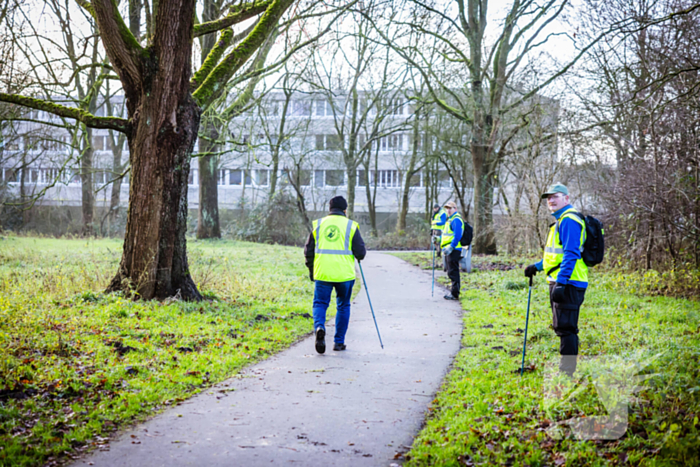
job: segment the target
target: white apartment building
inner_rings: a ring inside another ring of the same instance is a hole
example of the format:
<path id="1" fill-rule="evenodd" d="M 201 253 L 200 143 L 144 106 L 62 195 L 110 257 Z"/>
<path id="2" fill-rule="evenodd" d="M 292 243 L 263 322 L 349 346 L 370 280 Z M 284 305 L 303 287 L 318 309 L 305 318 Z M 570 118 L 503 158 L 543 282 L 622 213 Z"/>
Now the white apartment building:
<path id="1" fill-rule="evenodd" d="M 273 167 L 271 145 L 283 138 L 279 153 L 278 188 L 291 190 L 288 174 L 298 172 L 299 186 L 307 202 L 308 211 L 324 211 L 331 196 L 347 195 L 348 175 L 343 159 L 342 147 L 348 145 L 349 137 L 341 138 L 338 131 L 347 132 L 349 116 L 322 96 L 303 94 L 292 95 L 285 118 L 285 129 L 280 129 L 284 96 L 281 92 L 266 95 L 262 105 L 247 113 L 232 119 L 220 136 L 218 197 L 220 209 L 237 209 L 245 205 L 254 205 L 268 198 Z M 37 205 L 79 206 L 81 201 L 80 157 L 74 135 L 58 126 L 62 120 L 45 112 L 31 111 L 28 115 L 33 121 L 4 125 L 0 141 L 0 185 L 4 187 L 6 196 L 29 195 L 40 196 Z M 403 98 L 383 101 L 390 110 L 385 112 L 379 134 L 367 145 L 377 111 L 369 110 L 364 130 L 358 131 L 358 146 L 371 146 L 371 165 L 367 171 L 361 164 L 355 173 L 356 193 L 355 209 L 358 213 L 368 210 L 366 185 L 376 189 L 376 212 L 395 213 L 398 209 L 405 168 L 412 151 L 411 108 Z M 93 181 L 97 206 L 108 206 L 111 193 L 111 181 L 118 175 L 113 168 L 115 132 L 111 137 L 109 130 L 93 129 L 94 168 Z M 424 212 L 426 180 L 423 170 L 411 178 L 410 212 Z M 188 204 L 191 209 L 197 209 L 199 200 L 198 161 L 193 157 L 189 178 Z M 449 196 L 451 184 L 446 172 L 439 172 L 438 183 L 441 201 Z M 120 201 L 125 206 L 128 200 L 128 171 L 122 182 Z M 122 165 L 129 159 L 129 147 L 124 143 L 121 157 Z M 111 101 L 115 108 L 122 108 L 122 101 L 117 97 Z M 104 106 L 97 111 L 98 115 L 104 113 Z"/>

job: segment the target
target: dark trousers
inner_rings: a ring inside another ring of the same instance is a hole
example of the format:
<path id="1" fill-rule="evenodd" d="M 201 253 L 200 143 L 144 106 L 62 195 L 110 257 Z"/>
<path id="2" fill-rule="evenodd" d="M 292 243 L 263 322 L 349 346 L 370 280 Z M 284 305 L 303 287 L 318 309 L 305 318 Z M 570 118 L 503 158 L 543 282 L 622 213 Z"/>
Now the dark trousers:
<path id="1" fill-rule="evenodd" d="M 348 328 L 351 306 L 352 291 L 355 280 L 343 282 L 328 282 L 316 280 L 314 293 L 313 308 L 314 330 L 320 327 L 325 331 L 326 313 L 330 303 L 332 290 L 335 289 L 336 293 L 336 329 L 334 339 L 334 343 L 344 343 L 346 333 Z"/>
<path id="2" fill-rule="evenodd" d="M 451 282 L 451 292 L 454 297 L 459 299 L 460 291 L 460 268 L 459 263 L 461 256 L 461 250 L 454 249 L 446 258 L 447 262 L 447 274 Z"/>
<path id="3" fill-rule="evenodd" d="M 555 283 L 550 283 L 550 302 L 552 310 L 553 326 L 556 334 L 560 339 L 560 370 L 570 375 L 574 374 L 576 367 L 579 343 L 578 332 L 578 324 L 580 308 L 583 303 L 586 289 L 577 287 L 567 284 L 565 288 L 564 300 L 560 303 L 552 301 L 551 294 L 555 286 Z"/>

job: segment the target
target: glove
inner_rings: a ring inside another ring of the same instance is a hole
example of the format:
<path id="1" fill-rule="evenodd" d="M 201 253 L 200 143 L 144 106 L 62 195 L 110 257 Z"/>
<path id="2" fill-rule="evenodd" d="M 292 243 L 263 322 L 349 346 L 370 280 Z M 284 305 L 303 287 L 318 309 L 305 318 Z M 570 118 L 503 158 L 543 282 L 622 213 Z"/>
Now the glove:
<path id="1" fill-rule="evenodd" d="M 309 270 L 309 277 L 311 281 L 314 281 L 313 272 L 312 270 Z"/>
<path id="2" fill-rule="evenodd" d="M 556 303 L 563 303 L 565 300 L 565 294 L 566 286 L 562 284 L 558 283 L 556 283 L 555 287 L 552 289 L 551 296 L 552 301 Z"/>
<path id="3" fill-rule="evenodd" d="M 454 250 L 455 249 L 451 246 L 453 245 L 449 245 L 449 246 L 443 249 L 443 253 L 447 256 L 449 256 Z"/>
<path id="4" fill-rule="evenodd" d="M 533 264 L 528 266 L 524 269 L 524 275 L 529 278 L 533 277 L 537 274 L 538 270 L 536 266 L 536 265 Z"/>

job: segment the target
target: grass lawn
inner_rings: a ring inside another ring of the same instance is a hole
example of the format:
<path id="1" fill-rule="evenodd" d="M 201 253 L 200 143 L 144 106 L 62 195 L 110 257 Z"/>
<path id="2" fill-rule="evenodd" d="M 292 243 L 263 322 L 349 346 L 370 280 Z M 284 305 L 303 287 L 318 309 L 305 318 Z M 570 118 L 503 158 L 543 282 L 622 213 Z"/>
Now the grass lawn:
<path id="1" fill-rule="evenodd" d="M 141 420 L 237 373 L 241 368 L 285 348 L 312 330 L 311 307 L 313 291 L 300 249 L 228 241 L 188 242 L 190 266 L 195 282 L 209 300 L 201 303 L 174 301 L 133 302 L 117 294 L 101 294 L 116 270 L 121 253 L 121 240 L 65 240 L 7 237 L 0 239 L 0 466 L 42 465 L 65 461 L 68 455 L 105 444 L 108 435 L 124 424 Z M 329 317 L 335 312 L 332 304 Z"/>
<path id="2" fill-rule="evenodd" d="M 542 273 L 538 274 L 533 290 L 528 333 L 526 364 L 530 369 L 521 378 L 520 369 L 528 290 L 522 267 L 534 261 L 525 258 L 475 257 L 476 273 L 462 275 L 461 303 L 465 311 L 462 347 L 441 390 L 431 405 L 426 423 L 406 457 L 410 466 L 437 465 L 469 466 L 480 465 L 579 466 L 602 465 L 687 466 L 700 464 L 700 302 L 648 294 L 655 289 L 614 271 L 592 270 L 590 285 L 579 321 L 580 351 L 583 357 L 574 382 L 556 376 L 559 340 L 552 330 L 547 288 Z M 589 431 L 574 431 L 559 422 L 569 419 L 601 421 L 595 427 L 597 433 L 609 412 L 605 407 L 625 410 L 623 419 L 629 422 L 620 439 L 592 440 Z M 400 257 L 426 269 L 431 267 L 429 253 L 397 253 Z M 634 395 L 630 377 L 637 374 L 645 376 Z M 605 387 L 615 389 L 611 397 Z"/>

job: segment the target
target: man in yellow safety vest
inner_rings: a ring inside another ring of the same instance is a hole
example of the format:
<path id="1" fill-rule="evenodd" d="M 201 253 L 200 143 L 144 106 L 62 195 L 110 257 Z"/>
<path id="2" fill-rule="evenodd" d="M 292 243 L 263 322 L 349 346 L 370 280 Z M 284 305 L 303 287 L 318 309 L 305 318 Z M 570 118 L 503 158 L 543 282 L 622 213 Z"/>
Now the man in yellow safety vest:
<path id="1" fill-rule="evenodd" d="M 325 351 L 325 332 L 326 312 L 330 302 L 332 289 L 335 289 L 337 309 L 336 316 L 336 326 L 333 351 L 341 351 L 346 349 L 345 340 L 350 314 L 350 304 L 353 286 L 355 281 L 355 270 L 354 259 L 363 260 L 366 254 L 366 248 L 360 233 L 358 223 L 346 218 L 347 202 L 341 195 L 330 199 L 330 211 L 328 216 L 313 221 L 313 228 L 305 246 L 304 253 L 311 280 L 316 282 L 313 303 L 313 313 L 316 351 L 322 355 Z"/>
<path id="2" fill-rule="evenodd" d="M 441 236 L 444 229 L 448 217 L 444 208 L 441 208 L 439 204 L 435 204 L 433 207 L 433 213 L 431 221 L 431 239 L 434 243 L 437 249 L 437 254 L 438 258 L 441 256 L 440 241 Z"/>
<path id="3" fill-rule="evenodd" d="M 461 238 L 465 227 L 463 219 L 457 210 L 457 206 L 454 202 L 450 201 L 443 206 L 448 216 L 444 226 L 441 239 L 441 247 L 445 256 L 447 267 L 447 274 L 451 282 L 451 287 L 450 292 L 443 297 L 447 300 L 459 300 L 461 282 L 460 275 L 460 262 L 462 251 Z"/>
<path id="4" fill-rule="evenodd" d="M 542 199 L 547 199 L 548 208 L 557 221 L 550 226 L 542 260 L 525 268 L 525 277 L 532 277 L 539 271 L 545 271 L 550 290 L 550 303 L 552 310 L 554 332 L 560 337 L 560 370 L 570 376 L 575 372 L 579 345 L 578 326 L 579 313 L 588 285 L 588 268 L 581 256 L 586 235 L 585 222 L 576 214 L 576 210 L 571 206 L 568 188 L 562 184 L 558 183 L 553 185 L 542 195 Z"/>

